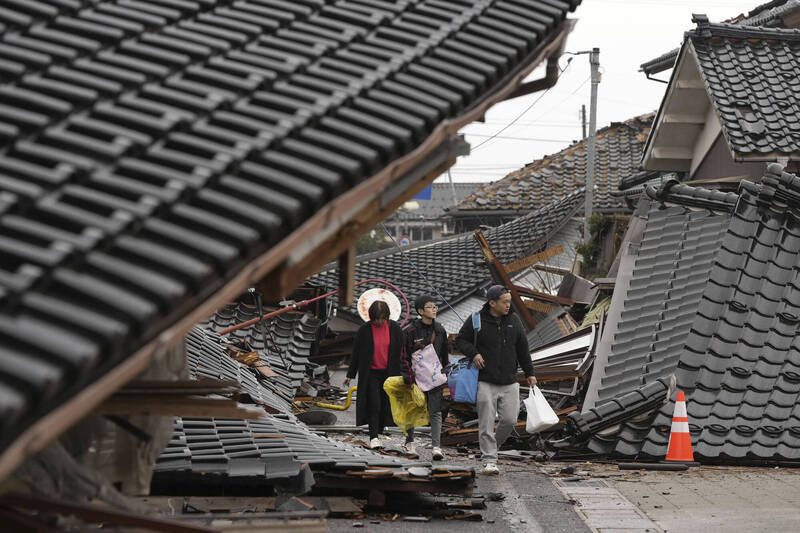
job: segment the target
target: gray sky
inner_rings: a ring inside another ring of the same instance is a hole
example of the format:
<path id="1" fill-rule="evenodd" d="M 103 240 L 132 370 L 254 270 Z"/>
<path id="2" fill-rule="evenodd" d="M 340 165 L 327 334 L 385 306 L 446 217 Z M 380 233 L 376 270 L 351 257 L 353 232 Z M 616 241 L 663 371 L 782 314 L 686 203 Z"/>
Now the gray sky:
<path id="1" fill-rule="evenodd" d="M 706 13 L 711 21 L 722 21 L 750 11 L 765 0 L 585 0 L 572 16 L 578 21 L 567 42 L 566 51 L 575 52 L 600 47 L 600 66 L 602 77 L 598 92 L 597 128 L 656 110 L 660 104 L 666 85 L 648 80 L 638 70 L 640 64 L 680 46 L 684 32 L 694 27 L 691 21 L 691 13 Z M 474 123 L 462 129 L 473 148 L 473 154 L 461 158 L 451 170 L 455 182 L 479 182 L 494 181 L 534 160 L 559 151 L 581 136 L 579 114 L 580 104 L 586 104 L 588 113 L 590 91 L 588 55 L 575 56 L 555 86 L 545 94 L 536 93 L 496 105 L 487 114 L 485 123 Z M 513 125 L 481 146 L 477 146 L 502 129 L 520 115 Z M 529 79 L 541 77 L 544 69 L 537 69 Z M 569 55 L 561 57 L 561 68 L 566 67 Z M 670 70 L 657 77 L 668 78 Z M 436 181 L 447 181 L 446 174 Z"/>

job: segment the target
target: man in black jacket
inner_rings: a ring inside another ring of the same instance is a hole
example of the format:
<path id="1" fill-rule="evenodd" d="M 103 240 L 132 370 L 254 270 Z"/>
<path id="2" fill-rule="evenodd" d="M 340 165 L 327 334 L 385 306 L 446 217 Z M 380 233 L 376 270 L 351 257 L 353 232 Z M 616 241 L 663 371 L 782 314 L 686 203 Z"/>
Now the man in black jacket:
<path id="1" fill-rule="evenodd" d="M 443 369 L 448 364 L 449 356 L 447 333 L 441 324 L 435 321 L 438 309 L 435 299 L 429 295 L 420 295 L 415 300 L 415 307 L 419 316 L 407 326 L 404 332 L 405 338 L 401 359 L 401 373 L 406 384 L 411 384 L 413 380 L 413 372 L 411 368 L 411 354 L 432 343 Z M 440 385 L 426 392 L 427 405 L 431 429 L 432 455 L 433 460 L 443 460 L 443 453 L 440 446 L 440 440 L 442 425 L 442 396 L 444 385 Z M 403 452 L 413 455 L 417 455 L 414 439 L 414 428 L 409 428 Z"/>
<path id="2" fill-rule="evenodd" d="M 505 287 L 493 284 L 487 292 L 487 300 L 480 312 L 481 326 L 476 336 L 471 317 L 466 320 L 456 339 L 456 346 L 465 356 L 472 359 L 474 365 L 480 369 L 477 397 L 477 405 L 479 421 L 479 443 L 484 464 L 483 474 L 498 475 L 497 450 L 510 435 L 519 413 L 519 385 L 516 380 L 517 366 L 522 368 L 531 387 L 537 384 L 524 330 L 518 318 L 511 311 L 511 295 Z M 499 415 L 496 434 L 494 430 L 495 414 Z"/>

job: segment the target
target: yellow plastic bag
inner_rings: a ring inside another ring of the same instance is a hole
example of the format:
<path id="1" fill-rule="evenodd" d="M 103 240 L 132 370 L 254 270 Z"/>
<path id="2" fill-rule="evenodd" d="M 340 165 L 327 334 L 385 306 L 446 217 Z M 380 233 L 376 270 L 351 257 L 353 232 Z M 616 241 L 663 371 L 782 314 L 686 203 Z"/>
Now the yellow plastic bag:
<path id="1" fill-rule="evenodd" d="M 403 382 L 403 378 L 399 376 L 394 376 L 386 379 L 383 386 L 384 390 L 387 394 L 390 400 L 391 411 L 393 419 L 396 425 L 406 434 L 409 428 L 424 426 L 428 425 L 428 416 L 426 400 L 424 393 L 415 386 L 410 387 Z"/>
<path id="2" fill-rule="evenodd" d="M 412 387 L 411 393 L 413 401 L 418 407 L 425 408 L 427 404 L 425 394 L 415 383 Z"/>

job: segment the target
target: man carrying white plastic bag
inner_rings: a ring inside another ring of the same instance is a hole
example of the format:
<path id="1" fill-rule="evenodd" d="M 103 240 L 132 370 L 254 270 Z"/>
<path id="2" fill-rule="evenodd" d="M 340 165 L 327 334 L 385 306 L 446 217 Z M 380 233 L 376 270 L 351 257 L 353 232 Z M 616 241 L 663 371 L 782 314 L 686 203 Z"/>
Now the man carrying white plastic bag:
<path id="1" fill-rule="evenodd" d="M 498 475 L 497 452 L 511 433 L 519 415 L 519 385 L 516 380 L 517 366 L 522 368 L 531 387 L 537 385 L 525 332 L 519 320 L 511 311 L 511 295 L 505 287 L 493 284 L 487 292 L 487 300 L 480 312 L 481 328 L 476 334 L 471 316 L 462 326 L 456 339 L 456 345 L 462 353 L 473 361 L 474 366 L 480 369 L 477 398 L 477 405 L 479 424 L 479 443 L 484 464 L 483 474 Z M 495 415 L 499 415 L 496 432 L 494 426 Z"/>
<path id="2" fill-rule="evenodd" d="M 524 401 L 527 414 L 526 423 L 526 432 L 531 434 L 539 432 L 558 424 L 559 420 L 558 416 L 549 404 L 541 391 L 537 386 L 531 388 L 529 396 Z"/>

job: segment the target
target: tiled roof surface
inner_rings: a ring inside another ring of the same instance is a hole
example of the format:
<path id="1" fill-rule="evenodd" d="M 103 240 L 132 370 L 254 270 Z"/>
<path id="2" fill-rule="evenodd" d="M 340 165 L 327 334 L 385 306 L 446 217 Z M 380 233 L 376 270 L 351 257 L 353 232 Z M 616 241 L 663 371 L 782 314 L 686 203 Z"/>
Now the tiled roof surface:
<path id="1" fill-rule="evenodd" d="M 257 420 L 176 418 L 173 437 L 157 461 L 154 471 L 154 484 L 189 482 L 200 483 L 214 483 L 214 479 L 204 480 L 204 475 L 215 474 L 232 478 L 252 478 L 254 483 L 264 484 L 265 480 L 290 478 L 298 475 L 302 464 L 307 463 L 312 470 L 332 468 L 362 470 L 368 466 L 399 467 L 407 463 L 403 460 L 373 452 L 364 448 L 334 441 L 313 432 L 290 415 L 265 415 Z"/>
<path id="2" fill-rule="evenodd" d="M 275 381 L 282 377 L 261 378 L 251 369 L 229 357 L 220 346 L 220 336 L 206 329 L 195 327 L 186 338 L 188 368 L 190 379 L 207 378 L 233 380 L 240 384 L 241 391 L 240 402 L 262 405 L 280 413 L 253 420 L 176 417 L 172 438 L 155 465 L 153 487 L 156 492 L 185 494 L 186 483 L 200 484 L 208 490 L 225 490 L 225 486 L 246 483 L 262 487 L 266 480 L 286 480 L 300 475 L 305 462 L 314 470 L 331 468 L 360 470 L 368 466 L 400 467 L 408 462 L 375 453 L 360 447 L 339 443 L 312 432 L 291 414 L 292 399 L 276 393 Z M 289 339 L 298 328 L 285 330 L 282 335 L 274 320 L 269 323 L 275 334 Z M 299 325 L 305 321 L 295 314 L 292 323 Z M 215 324 L 221 313 L 217 313 L 208 323 Z M 245 311 L 243 317 L 252 314 Z"/>
<path id="3" fill-rule="evenodd" d="M 0 449 L 4 449 L 23 429 L 112 368 L 209 295 L 251 260 L 291 233 L 321 207 L 421 143 L 442 120 L 459 115 L 498 88 L 544 43 L 579 2 L 498 2 L 263 0 L 25 0 L 5 3 L 0 12 L 0 356 Z"/>
<path id="4" fill-rule="evenodd" d="M 692 211 L 682 206 L 663 208 L 654 204 L 650 211 L 619 322 L 607 363 L 603 369 L 596 369 L 593 378 L 600 380 L 596 405 L 601 405 L 642 385 L 673 373 L 695 316 L 695 312 L 729 219 L 729 215 L 715 215 L 705 211 Z M 634 426 L 628 424 L 619 435 L 606 439 L 597 436 L 589 445 L 595 452 L 609 451 L 608 445 L 618 445 L 620 452 L 630 438 L 627 433 L 635 430 Z"/>
<path id="5" fill-rule="evenodd" d="M 374 278 L 385 280 L 399 287 L 412 302 L 417 295 L 434 293 L 429 284 L 419 277 L 403 255 L 405 254 L 450 303 L 454 304 L 473 293 L 491 281 L 490 273 L 486 265 L 486 261 L 471 232 L 455 237 L 417 246 L 405 247 L 402 254 L 395 248 L 357 257 L 354 276 L 357 281 Z M 584 194 L 581 190 L 538 210 L 500 226 L 485 231 L 484 235 L 498 258 L 504 265 L 529 255 L 546 245 L 548 239 L 565 224 L 582 205 Z M 333 288 L 338 285 L 338 272 L 336 266 L 332 264 L 312 278 L 316 282 L 323 281 Z M 370 287 L 366 284 L 356 288 L 356 298 Z M 342 310 L 355 317 L 355 306 Z M 444 303 L 439 301 L 439 308 L 444 310 Z"/>
<path id="6" fill-rule="evenodd" d="M 276 388 L 275 392 L 288 401 L 293 400 L 296 390 L 301 384 L 309 363 L 308 358 L 312 344 L 315 340 L 320 321 L 309 314 L 286 313 L 258 323 L 231 332 L 226 335 L 233 339 L 247 339 L 251 346 L 260 353 L 262 358 L 278 375 L 271 383 Z M 210 332 L 216 332 L 258 317 L 255 307 L 240 301 L 228 305 L 220 309 L 205 323 Z M 266 332 L 266 348 L 264 341 Z"/>
<path id="7" fill-rule="evenodd" d="M 792 30 L 757 28 L 726 24 L 711 24 L 700 22 L 697 29 L 687 34 L 696 55 L 701 73 L 722 126 L 723 133 L 732 151 L 739 156 L 768 157 L 773 160 L 776 155 L 800 154 L 800 126 L 797 122 L 794 101 L 800 99 L 800 32 Z"/>
<path id="8" fill-rule="evenodd" d="M 565 326 L 561 325 L 560 322 L 566 312 L 563 308 L 557 307 L 545 316 L 538 317 L 536 325 L 527 335 L 529 350 L 532 351 L 540 347 L 562 338 L 568 333 Z"/>
<path id="9" fill-rule="evenodd" d="M 731 192 L 699 188 L 690 185 L 682 184 L 673 178 L 665 180 L 657 186 L 653 184 L 647 184 L 644 189 L 648 197 L 666 203 L 675 203 L 690 207 L 720 211 L 731 211 L 738 200 L 738 195 Z"/>
<path id="10" fill-rule="evenodd" d="M 644 72 L 646 76 L 653 75 L 672 68 L 681 48 L 676 48 L 644 63 L 640 64 L 640 71 Z"/>
<path id="11" fill-rule="evenodd" d="M 675 373 L 679 390 L 685 390 L 695 457 L 707 461 L 783 461 L 800 459 L 800 277 L 796 266 L 800 261 L 800 229 L 797 212 L 800 207 L 800 177 L 781 172 L 781 167 L 773 163 L 758 186 L 744 181 L 732 215 L 710 215 L 699 210 L 681 215 L 680 208 L 652 209 L 635 268 L 648 268 L 650 272 L 634 273 L 624 309 L 636 314 L 643 331 L 620 325 L 605 372 L 606 390 L 599 390 L 602 399 L 634 389 L 640 382 Z M 674 402 L 669 402 L 651 419 L 628 425 L 618 436 L 592 440 L 596 448 L 627 456 L 634 455 L 664 457 Z M 671 227 L 684 219 L 680 232 L 696 234 L 694 239 L 670 239 Z M 652 230 L 663 234 L 656 249 L 645 247 Z M 652 293 L 653 301 L 647 304 L 639 296 Z M 673 213 L 665 221 L 660 213 Z"/>
<path id="12" fill-rule="evenodd" d="M 645 170 L 637 172 L 625 176 L 621 176 L 618 186 L 618 191 L 625 191 L 629 189 L 660 178 L 663 173 L 660 171 L 650 171 Z"/>
<path id="13" fill-rule="evenodd" d="M 483 186 L 459 204 L 453 214 L 457 215 L 458 211 L 487 210 L 532 210 L 537 209 L 584 186 L 586 169 L 585 141 L 581 141 L 558 153 L 533 162 L 497 181 Z M 624 212 L 629 210 L 623 200 L 612 195 L 616 189 L 621 178 L 638 172 L 642 152 L 653 118 L 652 113 L 609 126 L 596 133 L 596 156 L 594 209 L 603 212 Z"/>
<path id="14" fill-rule="evenodd" d="M 756 26 L 783 26 L 782 17 L 800 8 L 800 0 L 775 0 L 758 6 L 752 10 L 745 16 L 735 18 L 729 22 L 737 23 L 741 25 Z"/>
<path id="15" fill-rule="evenodd" d="M 486 297 L 482 295 L 480 296 L 470 296 L 453 305 L 453 310 L 445 306 L 437 316 L 437 320 L 445 329 L 448 334 L 457 334 L 465 321 L 474 312 L 479 311 L 486 301 Z"/>
<path id="16" fill-rule="evenodd" d="M 747 14 L 741 14 L 724 22 L 744 26 L 754 26 L 785 27 L 783 17 L 800 8 L 800 0 L 776 0 L 756 7 Z M 652 75 L 672 68 L 680 52 L 680 48 L 676 48 L 640 65 L 640 70 L 647 75 Z"/>
<path id="17" fill-rule="evenodd" d="M 241 393 L 247 395 L 250 403 L 268 406 L 276 411 L 290 412 L 293 395 L 289 396 L 284 387 L 280 387 L 283 376 L 278 376 L 270 380 L 260 380 L 253 370 L 229 357 L 221 346 L 222 337 L 208 330 L 196 326 L 186 337 L 186 344 L 187 364 L 189 375 L 192 379 L 206 378 L 236 381 L 240 383 Z"/>

